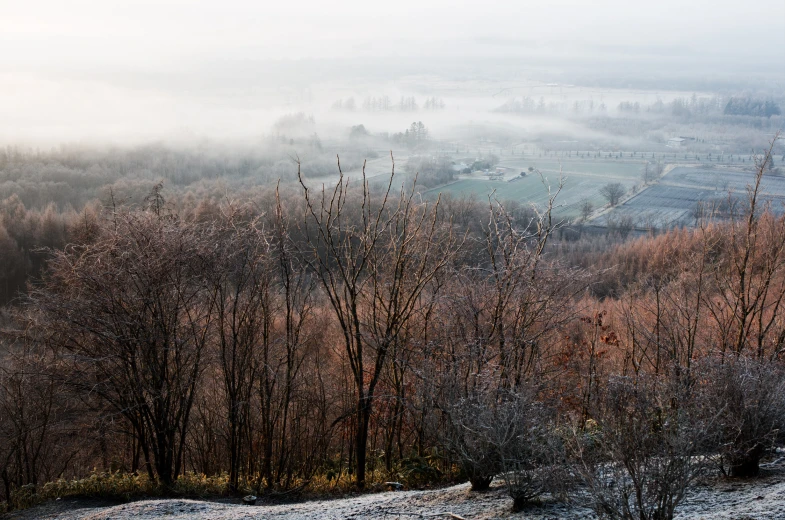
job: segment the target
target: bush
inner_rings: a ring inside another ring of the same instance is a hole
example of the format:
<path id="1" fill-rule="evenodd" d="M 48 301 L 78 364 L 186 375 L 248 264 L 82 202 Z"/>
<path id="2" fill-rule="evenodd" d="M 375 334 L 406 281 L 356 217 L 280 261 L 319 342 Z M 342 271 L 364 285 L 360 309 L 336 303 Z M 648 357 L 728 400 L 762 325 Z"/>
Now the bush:
<path id="1" fill-rule="evenodd" d="M 715 448 L 721 455 L 721 470 L 730 477 L 749 477 L 758 475 L 760 460 L 771 451 L 785 420 L 785 372 L 780 365 L 763 360 L 741 357 L 705 360 L 699 368 L 705 379 L 703 390 L 706 406 L 717 415 L 717 422 L 712 440 Z"/>
<path id="2" fill-rule="evenodd" d="M 442 482 L 444 479 L 444 474 L 438 467 L 439 458 L 438 455 L 421 456 L 414 455 L 401 460 L 398 473 L 400 479 L 406 487 L 421 487 Z"/>
<path id="3" fill-rule="evenodd" d="M 684 497 L 687 489 L 709 464 L 709 459 L 702 455 L 705 445 L 706 432 L 710 425 L 697 401 L 690 394 L 688 385 L 644 377 L 633 379 L 620 377 L 610 380 L 592 411 L 593 421 L 574 432 L 571 445 L 577 469 L 585 481 L 594 502 L 594 510 L 603 518 L 631 520 L 668 520 L 673 518 L 675 510 Z"/>
<path id="4" fill-rule="evenodd" d="M 519 511 L 527 504 L 545 493 L 554 491 L 561 481 L 561 445 L 554 434 L 551 410 L 542 403 L 536 400 L 534 391 L 528 388 L 516 391 L 487 391 L 455 403 L 448 412 L 451 426 L 448 446 L 460 460 L 463 470 L 471 481 L 473 490 L 487 489 L 496 474 L 500 474 L 513 501 L 513 511 Z"/>
<path id="5" fill-rule="evenodd" d="M 473 398 L 463 399 L 451 405 L 447 410 L 449 426 L 443 441 L 447 449 L 458 459 L 462 474 L 467 477 L 471 484 L 472 491 L 483 491 L 488 490 L 493 479 L 500 470 L 500 460 L 490 437 L 483 432 L 487 425 L 495 423 L 495 410 L 487 407 L 487 399 L 477 396 Z"/>

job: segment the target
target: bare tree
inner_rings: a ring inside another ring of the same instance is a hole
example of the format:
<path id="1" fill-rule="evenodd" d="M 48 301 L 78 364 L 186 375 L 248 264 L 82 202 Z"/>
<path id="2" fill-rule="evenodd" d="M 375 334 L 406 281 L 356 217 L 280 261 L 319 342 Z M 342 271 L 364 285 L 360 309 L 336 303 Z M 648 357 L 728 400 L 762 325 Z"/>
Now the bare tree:
<path id="1" fill-rule="evenodd" d="M 244 223 L 234 221 L 236 217 L 230 214 L 226 224 L 213 231 L 212 239 L 217 245 L 216 265 L 208 274 L 211 291 L 215 297 L 214 310 L 214 342 L 218 345 L 217 355 L 222 375 L 227 414 L 226 421 L 229 467 L 229 492 L 237 491 L 243 456 L 247 447 L 248 431 L 252 398 L 260 372 L 268 369 L 264 365 L 265 359 L 258 353 L 269 348 L 271 325 L 273 321 L 272 284 L 270 246 L 266 238 L 255 226 L 256 222 Z"/>
<path id="2" fill-rule="evenodd" d="M 636 224 L 635 220 L 632 215 L 627 214 L 623 214 L 617 217 L 608 216 L 607 221 L 607 229 L 609 234 L 618 234 L 622 239 L 626 239 L 634 228 L 635 228 Z"/>
<path id="3" fill-rule="evenodd" d="M 642 169 L 641 174 L 641 179 L 646 186 L 656 178 L 654 172 L 654 170 L 648 161 L 646 161 Z"/>
<path id="4" fill-rule="evenodd" d="M 566 277 L 559 271 L 558 266 L 544 259 L 545 248 L 556 225 L 552 219 L 554 204 L 562 185 L 550 197 L 546 208 L 528 222 L 515 222 L 500 203 L 490 204 L 488 222 L 483 230 L 488 269 L 468 270 L 475 275 L 470 283 L 477 288 L 487 285 L 488 291 L 486 298 L 487 327 L 482 336 L 473 339 L 488 344 L 495 344 L 501 386 L 515 388 L 534 372 L 541 354 L 540 343 L 565 320 L 564 307 L 582 279 L 577 271 Z"/>
<path id="5" fill-rule="evenodd" d="M 38 487 L 62 475 L 75 455 L 85 448 L 77 437 L 81 426 L 89 423 L 89 419 L 83 422 L 79 420 L 69 392 L 58 372 L 59 364 L 58 357 L 48 350 L 21 337 L 14 341 L 9 339 L 17 335 L 14 331 L 9 337 L 8 343 L 0 336 L 0 485 L 0 506 L 4 502 L 12 507 L 23 507 L 29 505 L 24 500 L 38 491 Z M 27 493 L 19 493 L 27 487 L 31 490 Z"/>
<path id="6" fill-rule="evenodd" d="M 102 399 L 129 422 L 145 458 L 149 476 L 170 487 L 183 468 L 183 456 L 193 402 L 203 365 L 202 355 L 207 341 L 214 299 L 207 289 L 202 275 L 211 269 L 209 252 L 195 229 L 170 218 L 148 213 L 114 214 L 94 244 L 69 247 L 54 254 L 45 283 L 32 292 L 28 304 L 32 319 L 27 329 L 35 333 L 34 338 L 68 354 L 73 376 L 70 383 Z"/>
<path id="7" fill-rule="evenodd" d="M 662 175 L 664 170 L 664 166 L 660 160 L 658 160 L 655 165 L 654 167 L 654 171 L 655 179 L 660 178 Z"/>
<path id="8" fill-rule="evenodd" d="M 283 207 L 280 195 L 276 188 L 275 213 L 269 238 L 273 261 L 270 266 L 273 280 L 275 318 L 271 327 L 275 332 L 275 338 L 263 344 L 261 363 L 262 371 L 259 390 L 263 437 L 259 487 L 265 482 L 269 490 L 275 487 L 287 489 L 292 482 L 292 474 L 296 471 L 307 477 L 316 466 L 307 460 L 315 458 L 315 451 L 325 446 L 329 440 L 323 421 L 317 423 L 322 429 L 319 434 L 324 440 L 308 447 L 300 432 L 292 429 L 292 422 L 301 418 L 292 416 L 295 405 L 301 398 L 300 386 L 318 387 L 304 378 L 321 378 L 321 373 L 317 365 L 311 374 L 303 374 L 310 353 L 308 348 L 319 335 L 308 326 L 313 327 L 313 293 L 316 283 L 302 258 L 297 254 L 290 235 L 290 223 Z"/>
<path id="9" fill-rule="evenodd" d="M 742 214 L 731 211 L 728 232 L 723 244 L 724 256 L 712 267 L 712 289 L 705 301 L 714 322 L 720 332 L 719 346 L 723 353 L 729 351 L 737 356 L 751 349 L 757 357 L 773 359 L 781 355 L 785 346 L 785 328 L 779 319 L 785 301 L 785 217 L 772 215 L 760 199 L 761 185 L 767 166 L 773 159 L 774 146 L 780 137 L 778 132 L 766 152 L 755 159 L 757 170 L 754 183 L 747 188 L 747 203 Z"/>
<path id="10" fill-rule="evenodd" d="M 661 161 L 653 162 L 646 161 L 642 170 L 641 175 L 641 179 L 645 186 L 655 181 L 661 177 L 664 169 Z"/>
<path id="11" fill-rule="evenodd" d="M 623 196 L 625 195 L 626 191 L 623 184 L 618 182 L 615 182 L 604 185 L 600 190 L 600 194 L 606 199 L 608 203 L 611 207 L 616 206 Z"/>
<path id="12" fill-rule="evenodd" d="M 458 245 L 449 228 L 446 236 L 440 237 L 441 228 L 437 225 L 438 201 L 432 206 L 415 203 L 415 182 L 408 193 L 402 188 L 397 200 L 391 197 L 394 168 L 383 194 L 377 198 L 371 194 L 363 167 L 359 199 L 355 202 L 361 214 L 353 219 L 348 206 L 350 181 L 344 178 L 339 162 L 339 179 L 331 193 L 323 187 L 315 199 L 302 176 L 298 174 L 305 198 L 307 212 L 305 225 L 308 253 L 306 260 L 318 278 L 329 301 L 342 332 L 345 351 L 353 377 L 356 395 L 356 405 L 353 413 L 356 423 L 354 446 L 357 467 L 356 480 L 359 489 L 364 487 L 369 426 L 378 385 L 391 348 L 399 338 L 407 323 L 421 306 L 420 296 L 427 285 L 450 260 Z"/>
<path id="13" fill-rule="evenodd" d="M 592 202 L 588 199 L 584 199 L 580 204 L 580 210 L 582 219 L 584 222 L 590 217 L 594 210 L 594 206 Z"/>

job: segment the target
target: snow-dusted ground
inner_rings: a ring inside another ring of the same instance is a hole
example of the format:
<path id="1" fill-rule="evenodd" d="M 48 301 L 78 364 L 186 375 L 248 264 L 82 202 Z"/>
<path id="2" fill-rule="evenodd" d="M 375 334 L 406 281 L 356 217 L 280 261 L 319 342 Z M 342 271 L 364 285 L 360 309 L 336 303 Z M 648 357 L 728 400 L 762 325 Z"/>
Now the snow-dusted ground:
<path id="1" fill-rule="evenodd" d="M 586 497 L 578 497 L 578 503 L 567 504 L 554 501 L 547 501 L 524 512 L 516 514 L 510 513 L 511 502 L 500 483 L 496 484 L 488 493 L 471 493 L 467 483 L 439 490 L 393 492 L 379 493 L 326 501 L 311 501 L 294 504 L 246 506 L 206 501 L 184 500 L 147 500 L 109 507 L 91 507 L 67 510 L 42 507 L 11 518 L 33 518 L 66 520 L 185 519 L 273 519 L 277 520 L 392 519 L 444 518 L 485 519 L 504 518 L 544 520 L 595 518 L 585 502 Z M 738 481 L 718 478 L 694 488 L 679 509 L 677 518 L 685 520 L 721 519 L 736 520 L 785 520 L 785 456 L 765 466 L 759 479 Z"/>

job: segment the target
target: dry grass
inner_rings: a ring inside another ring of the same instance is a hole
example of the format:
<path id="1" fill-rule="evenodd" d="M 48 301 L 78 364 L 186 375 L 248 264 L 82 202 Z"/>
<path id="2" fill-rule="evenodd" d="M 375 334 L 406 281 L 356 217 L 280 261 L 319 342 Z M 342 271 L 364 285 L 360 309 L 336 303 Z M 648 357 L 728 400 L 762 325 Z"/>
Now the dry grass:
<path id="1" fill-rule="evenodd" d="M 60 479 L 40 486 L 26 485 L 14 491 L 9 502 L 0 504 L 0 513 L 12 510 L 28 508 L 49 500 L 68 497 L 104 498 L 125 501 L 142 498 L 161 497 L 215 498 L 228 495 L 228 474 L 224 473 L 212 476 L 190 472 L 179 477 L 171 489 L 166 489 L 145 474 L 99 472 L 95 470 L 89 477 L 74 480 Z M 403 464 L 389 472 L 383 469 L 377 469 L 366 473 L 366 488 L 368 492 L 385 491 L 385 482 L 394 481 L 400 482 L 407 488 L 422 488 L 445 483 L 447 479 L 430 457 L 405 460 Z M 354 474 L 348 473 L 322 472 L 307 480 L 299 480 L 293 483 L 290 489 L 282 491 L 273 490 L 266 492 L 271 499 L 282 500 L 304 498 L 342 497 L 357 492 Z M 256 494 L 254 481 L 240 481 L 239 494 Z"/>
<path id="2" fill-rule="evenodd" d="M 210 477 L 200 474 L 188 473 L 178 478 L 172 489 L 164 489 L 155 481 L 151 481 L 146 474 L 94 472 L 89 477 L 82 479 L 60 479 L 37 487 L 33 485 L 24 486 L 14 491 L 8 504 L 0 504 L 0 509 L 23 509 L 53 499 L 78 496 L 124 500 L 142 497 L 171 496 L 205 497 L 226 495 L 228 475 L 224 474 Z"/>

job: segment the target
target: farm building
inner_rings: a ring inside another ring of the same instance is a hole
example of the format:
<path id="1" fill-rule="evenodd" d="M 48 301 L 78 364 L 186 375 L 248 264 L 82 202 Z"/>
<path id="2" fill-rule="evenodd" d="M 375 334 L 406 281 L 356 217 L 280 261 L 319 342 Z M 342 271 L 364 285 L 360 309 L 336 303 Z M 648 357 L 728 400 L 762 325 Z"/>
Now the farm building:
<path id="1" fill-rule="evenodd" d="M 675 138 L 670 138 L 667 143 L 667 146 L 673 148 L 678 148 L 684 145 L 686 140 L 684 138 L 678 137 L 673 137 Z"/>

